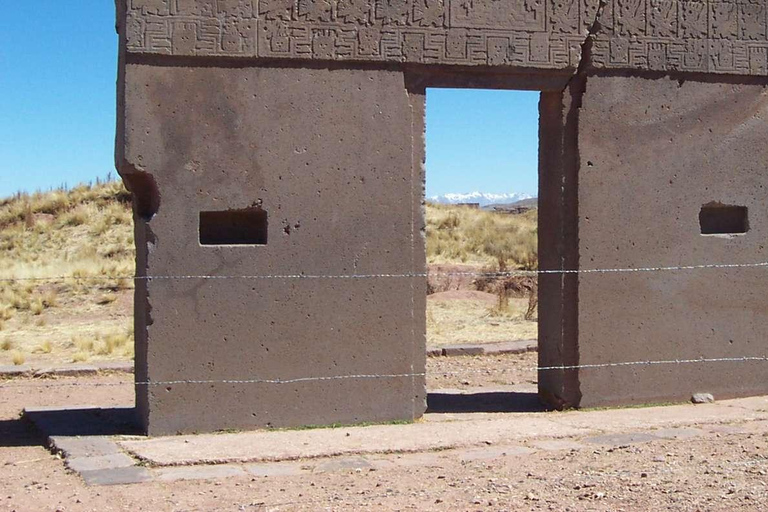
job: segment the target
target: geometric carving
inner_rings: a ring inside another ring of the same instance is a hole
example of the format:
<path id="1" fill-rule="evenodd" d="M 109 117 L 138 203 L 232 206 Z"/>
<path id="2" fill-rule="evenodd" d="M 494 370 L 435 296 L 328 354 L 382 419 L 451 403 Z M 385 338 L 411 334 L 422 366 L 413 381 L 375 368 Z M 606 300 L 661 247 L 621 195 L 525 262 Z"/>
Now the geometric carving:
<path id="1" fill-rule="evenodd" d="M 599 23 L 595 25 L 600 0 L 125 0 L 126 17 L 120 28 L 124 31 L 128 53 L 228 57 L 410 62 L 432 64 L 497 66 L 552 69 L 573 69 L 578 65 L 588 28 L 594 25 L 600 30 L 594 35 L 593 63 L 596 67 L 766 75 L 763 56 L 768 49 L 768 8 L 764 0 L 603 0 Z"/>
<path id="2" fill-rule="evenodd" d="M 768 9 L 764 0 L 607 0 L 599 23 L 603 29 L 596 35 L 592 63 L 600 68 L 646 69 L 662 71 L 680 71 L 753 75 L 765 76 L 767 59 L 763 58 L 768 50 Z"/>

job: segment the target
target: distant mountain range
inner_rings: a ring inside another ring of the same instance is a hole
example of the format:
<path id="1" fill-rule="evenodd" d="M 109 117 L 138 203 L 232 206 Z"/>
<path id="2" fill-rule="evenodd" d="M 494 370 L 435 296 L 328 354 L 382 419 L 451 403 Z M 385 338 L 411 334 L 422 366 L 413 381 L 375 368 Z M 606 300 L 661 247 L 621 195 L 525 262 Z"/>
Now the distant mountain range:
<path id="1" fill-rule="evenodd" d="M 524 201 L 529 201 L 536 198 L 528 194 L 516 193 L 504 193 L 500 194 L 477 192 L 466 193 L 450 193 L 442 195 L 428 197 L 427 200 L 432 202 L 446 204 L 471 203 L 478 203 L 481 207 L 485 207 L 493 205 L 507 205 Z"/>

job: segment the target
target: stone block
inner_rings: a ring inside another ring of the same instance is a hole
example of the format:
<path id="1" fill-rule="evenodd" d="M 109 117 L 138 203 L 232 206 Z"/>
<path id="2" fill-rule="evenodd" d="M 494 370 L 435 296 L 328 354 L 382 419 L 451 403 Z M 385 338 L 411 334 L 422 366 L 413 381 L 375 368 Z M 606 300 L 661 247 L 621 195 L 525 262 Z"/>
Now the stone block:
<path id="1" fill-rule="evenodd" d="M 50 445 L 54 450 L 59 451 L 67 458 L 75 459 L 101 457 L 119 455 L 121 451 L 117 444 L 108 438 L 91 436 L 87 437 L 53 436 L 49 438 Z"/>
<path id="2" fill-rule="evenodd" d="M 152 480 L 152 476 L 150 472 L 147 468 L 134 466 L 132 467 L 125 467 L 105 469 L 101 469 L 90 471 L 84 471 L 80 473 L 87 486 L 99 486 L 122 485 L 135 484 L 147 482 Z"/>
<path id="3" fill-rule="evenodd" d="M 104 470 L 130 467 L 135 465 L 135 461 L 123 453 L 113 453 L 113 454 L 97 456 L 73 457 L 69 456 L 66 460 L 66 464 L 70 469 L 79 473 L 90 471 Z"/>
<path id="4" fill-rule="evenodd" d="M 471 345 L 467 344 L 465 345 L 459 345 L 447 346 L 443 348 L 443 356 L 479 356 L 484 354 L 486 349 L 481 345 Z"/>
<path id="5" fill-rule="evenodd" d="M 119 170 L 137 198 L 138 274 L 150 276 L 219 276 L 223 279 L 150 279 L 138 282 L 136 290 L 136 381 L 158 383 L 137 386 L 137 405 L 144 428 L 151 435 L 191 432 L 417 419 L 425 411 L 425 277 L 424 248 L 420 237 L 423 170 L 412 165 L 423 158 L 423 95 L 407 93 L 402 72 L 379 70 L 211 67 L 163 67 L 132 63 L 126 67 L 123 154 Z M 205 240 L 202 222 L 217 222 L 229 240 Z M 240 224 L 242 216 L 253 215 L 253 223 Z M 245 232 L 224 231 L 230 224 Z M 264 231 L 250 232 L 244 226 L 255 226 Z"/>
<path id="6" fill-rule="evenodd" d="M 161 468 L 153 471 L 156 480 L 161 481 L 203 480 L 219 479 L 235 477 L 243 477 L 247 475 L 246 471 L 240 466 L 226 465 L 215 465 L 211 466 L 201 466 L 179 467 Z"/>

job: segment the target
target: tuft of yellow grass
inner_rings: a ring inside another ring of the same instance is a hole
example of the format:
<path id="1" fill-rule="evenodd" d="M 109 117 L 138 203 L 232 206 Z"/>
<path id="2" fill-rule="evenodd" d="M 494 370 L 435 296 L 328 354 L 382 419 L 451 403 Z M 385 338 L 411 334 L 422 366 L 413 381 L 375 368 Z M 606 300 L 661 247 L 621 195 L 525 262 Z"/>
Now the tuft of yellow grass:
<path id="1" fill-rule="evenodd" d="M 472 264 L 483 266 L 502 264 L 512 268 L 532 270 L 538 268 L 538 213 L 535 209 L 523 214 L 513 215 L 454 205 L 446 205 L 427 203 L 426 208 L 426 241 L 428 264 Z"/>
<path id="2" fill-rule="evenodd" d="M 6 338 L 1 341 L 0 342 L 0 350 L 5 351 L 9 351 L 14 348 L 14 343 L 12 339 L 10 338 Z"/>
<path id="3" fill-rule="evenodd" d="M 1 306 L 0 309 L 0 321 L 7 321 L 13 318 L 14 310 L 7 306 Z M 0 296 L 1 299 L 3 297 L 1 296 Z"/>
<path id="4" fill-rule="evenodd" d="M 107 305 L 112 303 L 116 301 L 118 296 L 113 293 L 107 293 L 102 295 L 97 299 L 96 304 L 99 305 Z"/>
<path id="5" fill-rule="evenodd" d="M 72 339 L 72 343 L 75 348 L 81 353 L 89 353 L 94 352 L 95 340 L 89 337 L 79 336 L 74 336 Z"/>
<path id="6" fill-rule="evenodd" d="M 43 342 L 33 351 L 33 353 L 40 354 L 49 354 L 53 351 L 53 347 L 52 343 L 48 340 L 47 340 Z"/>
<path id="7" fill-rule="evenodd" d="M 17 366 L 23 365 L 25 361 L 25 357 L 23 353 L 19 351 L 14 351 L 12 355 L 12 363 Z"/>
<path id="8" fill-rule="evenodd" d="M 84 352 L 76 352 L 72 357 L 72 362 L 75 363 L 85 362 L 89 360 L 90 356 L 88 353 Z"/>

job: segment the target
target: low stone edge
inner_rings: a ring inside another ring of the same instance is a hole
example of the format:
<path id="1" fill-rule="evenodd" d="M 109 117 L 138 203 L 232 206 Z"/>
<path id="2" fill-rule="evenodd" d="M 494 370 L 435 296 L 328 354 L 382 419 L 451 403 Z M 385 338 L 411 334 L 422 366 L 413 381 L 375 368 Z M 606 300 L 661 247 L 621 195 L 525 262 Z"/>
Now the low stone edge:
<path id="1" fill-rule="evenodd" d="M 112 373 L 125 374 L 134 374 L 134 363 L 129 363 L 115 362 L 113 363 L 102 363 L 90 365 L 75 364 L 56 367 L 43 367 L 35 368 L 29 365 L 13 366 L 0 366 L 0 380 L 5 380 L 15 378 L 33 378 L 56 377 L 78 377 Z"/>

